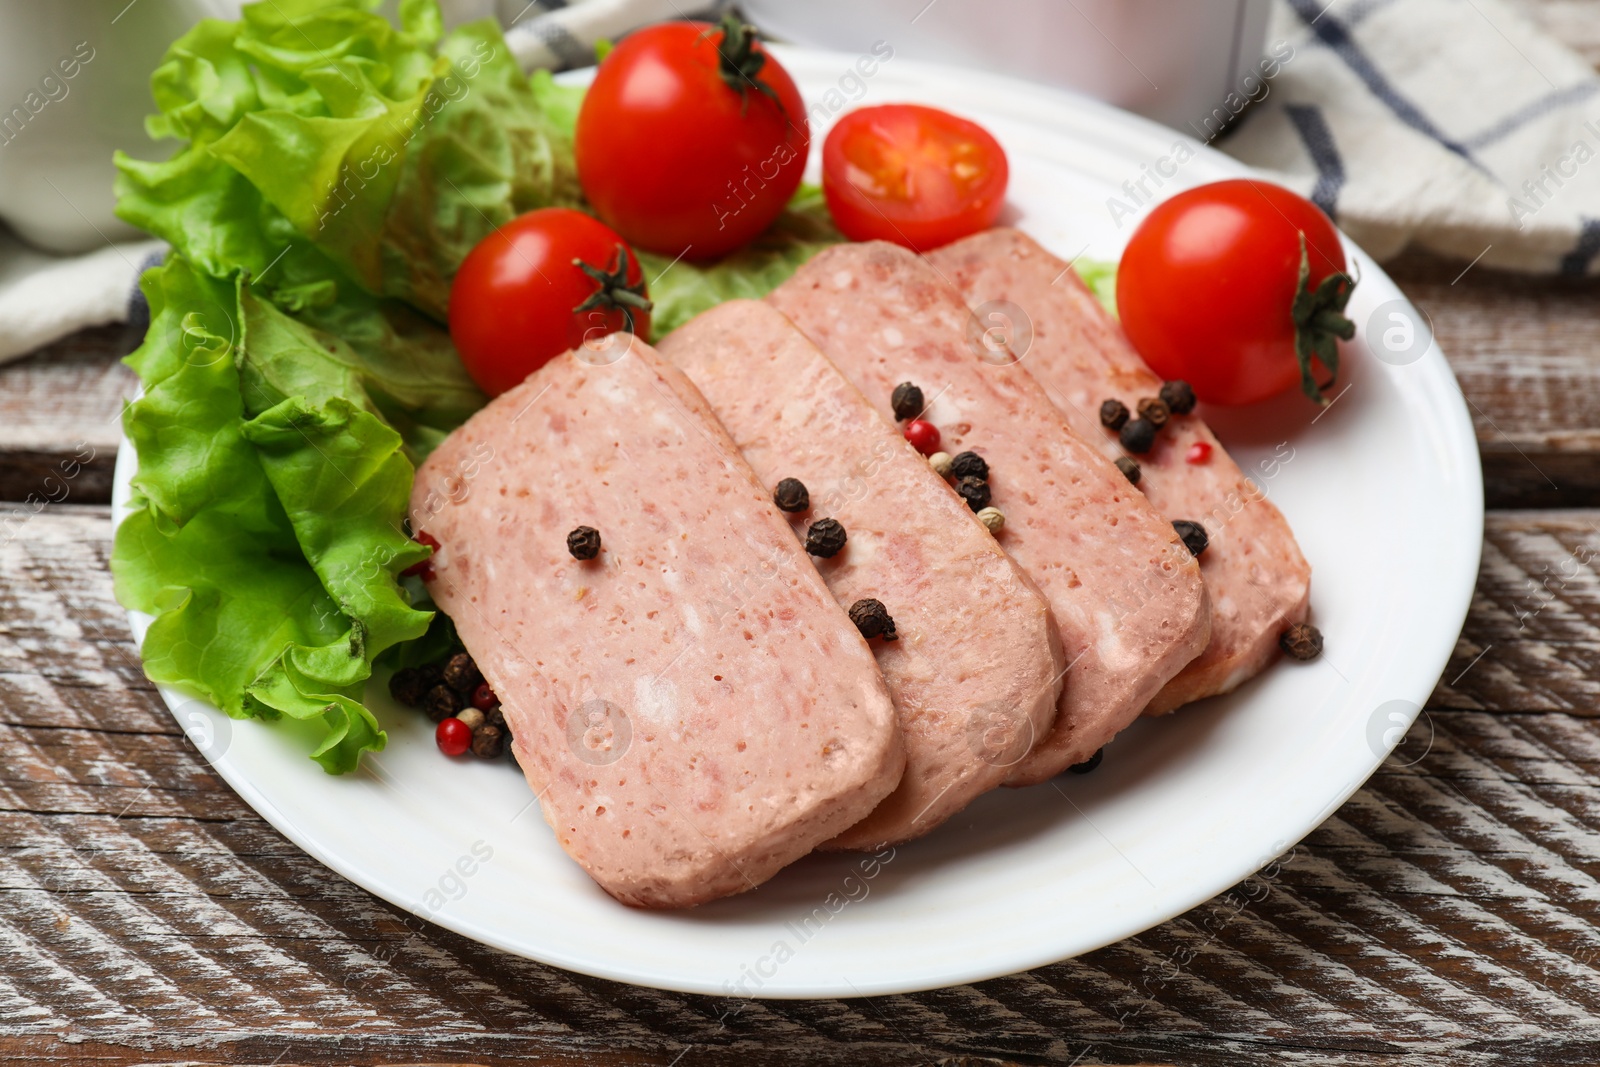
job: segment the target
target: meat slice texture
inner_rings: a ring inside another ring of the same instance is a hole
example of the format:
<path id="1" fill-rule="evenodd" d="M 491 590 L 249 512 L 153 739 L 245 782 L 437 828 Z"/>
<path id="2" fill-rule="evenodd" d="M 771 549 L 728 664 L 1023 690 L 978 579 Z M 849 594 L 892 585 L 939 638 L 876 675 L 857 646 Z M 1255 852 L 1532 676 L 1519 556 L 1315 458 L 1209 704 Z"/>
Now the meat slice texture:
<path id="1" fill-rule="evenodd" d="M 1161 714 L 1193 700 L 1230 691 L 1263 669 L 1278 655 L 1278 637 L 1289 624 L 1306 619 L 1311 572 L 1284 517 L 1259 486 L 1247 478 L 1197 414 L 1173 416 L 1150 452 L 1134 457 L 1141 466 L 1139 488 L 1164 517 L 1200 522 L 1210 541 L 1199 562 L 1212 605 L 1211 639 L 1205 650 L 1157 694 L 1147 711 Z M 1017 229 L 1000 228 L 975 235 L 932 253 L 931 260 L 964 294 L 973 307 L 1008 302 L 1028 316 L 1031 340 L 1022 363 L 1040 383 L 1073 428 L 1112 459 L 1123 454 L 1116 435 L 1099 424 L 1098 410 L 1103 399 L 1118 398 L 1132 410 L 1140 398 L 1156 396 L 1162 383 L 1134 351 L 1120 327 L 1064 262 Z M 1204 461 L 1189 463 L 1189 450 L 1200 444 Z M 1271 476 L 1278 460 L 1267 460 L 1262 475 Z"/>
<path id="2" fill-rule="evenodd" d="M 974 797 L 998 785 L 1054 722 L 1064 663 L 1057 630 L 1045 599 L 958 495 L 791 322 L 764 303 L 740 300 L 714 307 L 664 338 L 659 350 L 696 384 L 761 481 L 771 490 L 784 478 L 798 479 L 808 490 L 810 507 L 788 517 L 801 539 L 811 523 L 829 517 L 844 525 L 848 543 L 836 556 L 812 560 L 843 608 L 869 597 L 883 602 L 895 625 L 897 639 L 870 642 L 899 716 L 906 749 L 906 769 L 898 788 L 865 819 L 832 840 L 832 848 L 874 849 L 924 834 L 966 806 Z"/>
<path id="3" fill-rule="evenodd" d="M 811 565 L 786 522 L 692 384 L 648 346 L 627 334 L 558 358 L 483 409 L 447 439 L 419 469 L 410 505 L 413 528 L 438 540 L 428 585 L 502 703 L 519 763 L 562 847 L 610 894 L 629 905 L 683 907 L 750 889 L 867 815 L 896 787 L 905 764 L 898 723 L 871 651 Z M 587 562 L 568 552 L 567 534 L 581 525 L 599 531 L 601 551 Z"/>
<path id="4" fill-rule="evenodd" d="M 892 421 L 891 393 L 898 382 L 909 381 L 920 387 L 946 452 L 974 451 L 988 463 L 992 502 L 1006 517 L 997 539 L 1044 593 L 1057 621 L 1068 666 L 1055 725 L 1008 776 L 1008 785 L 1034 784 L 1087 759 L 1139 714 L 1160 689 L 1206 646 L 1210 608 L 1196 562 L 1173 528 L 1097 449 L 1072 432 L 1036 382 L 1003 349 L 987 347 L 963 298 L 934 268 L 904 248 L 881 242 L 837 246 L 821 252 L 766 298 L 806 333 L 885 417 Z"/>

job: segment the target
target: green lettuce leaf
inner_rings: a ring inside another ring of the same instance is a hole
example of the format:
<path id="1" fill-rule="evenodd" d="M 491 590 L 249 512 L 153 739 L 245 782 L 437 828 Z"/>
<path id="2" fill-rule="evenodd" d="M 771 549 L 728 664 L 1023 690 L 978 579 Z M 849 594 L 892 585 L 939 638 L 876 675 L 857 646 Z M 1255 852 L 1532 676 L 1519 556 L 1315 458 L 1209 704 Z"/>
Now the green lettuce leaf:
<path id="1" fill-rule="evenodd" d="M 376 660 L 404 666 L 436 658 L 457 640 L 449 620 L 432 611 L 419 582 L 397 577 L 428 552 L 408 539 L 404 520 L 416 462 L 487 401 L 463 369 L 445 328 L 450 284 L 463 258 L 482 237 L 522 212 L 549 205 L 582 206 L 571 140 L 584 90 L 520 72 L 492 21 L 445 32 L 435 0 L 400 0 L 398 25 L 379 16 L 370 0 L 266 0 L 246 6 L 239 22 L 203 21 L 174 43 L 150 82 L 159 113 L 146 122 L 151 137 L 182 142 L 165 161 L 140 161 L 118 154 L 118 214 L 174 246 L 167 263 L 142 279 L 153 317 L 144 345 L 128 359 L 146 387 L 123 421 L 140 458 L 131 509 L 118 530 L 111 564 L 121 602 L 155 617 L 142 647 L 149 677 L 199 693 L 233 716 L 298 719 L 316 726 L 313 756 L 328 772 L 347 772 L 386 739 L 361 697 Z M 823 245 L 838 241 L 817 190 L 805 188 L 767 236 L 718 264 L 688 264 L 646 255 L 659 336 L 725 298 L 763 296 Z"/>
<path id="2" fill-rule="evenodd" d="M 1105 309 L 1113 318 L 1118 317 L 1116 302 L 1116 281 L 1118 266 L 1117 261 L 1109 261 L 1090 259 L 1080 257 L 1073 265 L 1076 272 Z"/>
<path id="3" fill-rule="evenodd" d="M 458 98 L 446 100 L 408 149 L 387 217 L 381 249 L 385 295 L 400 298 L 444 322 L 451 282 L 464 257 L 490 232 L 527 211 L 549 206 L 582 207 L 569 126 L 564 128 L 565 117 L 546 114 L 540 97 L 522 74 L 493 21 L 459 27 L 442 44 L 442 54 L 459 79 Z M 448 77 L 436 84 L 436 90 L 452 85 Z"/>
<path id="4" fill-rule="evenodd" d="M 358 60 L 348 40 L 329 65 L 305 69 L 306 57 L 292 53 L 292 39 L 274 51 L 285 104 L 247 113 L 205 150 L 243 177 L 305 238 L 314 242 L 369 292 L 404 300 L 442 322 L 447 314 L 450 281 L 465 254 L 491 230 L 527 210 L 554 204 L 576 205 L 580 200 L 569 138 L 546 116 L 493 21 L 459 27 L 431 54 L 403 34 L 374 29 L 385 41 L 368 49 L 377 61 Z M 343 23 L 352 12 L 335 10 L 307 21 Z M 234 44 L 259 57 L 265 52 L 252 36 Z M 378 16 L 362 14 L 375 27 L 388 25 Z"/>
<path id="5" fill-rule="evenodd" d="M 242 283 L 211 278 L 176 256 L 142 280 L 153 318 L 145 343 L 128 360 L 145 381 L 145 391 L 125 412 L 124 425 L 141 456 L 132 509 L 118 528 L 111 562 L 118 598 L 128 607 L 156 615 L 143 643 L 144 666 L 151 679 L 197 691 L 233 717 L 308 719 L 320 723 L 323 739 L 312 754 L 330 773 L 352 770 L 363 750 L 382 748 L 384 736 L 360 698 L 374 658 L 388 647 L 426 633 L 431 614 L 411 607 L 395 575 L 428 553 L 405 536 L 399 524 L 413 476 L 396 431 L 339 395 L 332 373 L 301 375 L 308 392 L 253 412 L 246 396 L 269 402 L 270 368 L 252 362 L 254 341 Z M 316 349 L 299 353 L 303 366 L 317 367 Z M 321 344 L 315 332 L 300 326 L 308 346 Z"/>
<path id="6" fill-rule="evenodd" d="M 786 280 L 818 250 L 844 240 L 831 223 L 819 187 L 803 186 L 773 226 L 753 243 L 709 265 L 679 261 L 648 252 L 638 253 L 653 305 L 652 332 L 661 337 L 707 309 L 732 298 L 760 299 Z"/>

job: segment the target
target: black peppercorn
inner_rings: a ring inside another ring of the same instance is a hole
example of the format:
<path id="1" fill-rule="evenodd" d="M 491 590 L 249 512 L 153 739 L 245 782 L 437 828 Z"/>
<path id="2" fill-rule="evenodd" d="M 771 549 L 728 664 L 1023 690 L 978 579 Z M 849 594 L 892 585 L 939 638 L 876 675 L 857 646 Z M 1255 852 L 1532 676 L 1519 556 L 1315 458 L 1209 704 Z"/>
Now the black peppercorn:
<path id="1" fill-rule="evenodd" d="M 484 680 L 470 654 L 462 652 L 454 655 L 445 663 L 442 673 L 444 682 L 459 693 L 469 694 Z"/>
<path id="2" fill-rule="evenodd" d="M 910 382 L 902 382 L 892 391 L 891 406 L 896 419 L 902 421 L 917 418 L 924 410 L 924 397 L 920 388 Z"/>
<path id="3" fill-rule="evenodd" d="M 1100 420 L 1103 426 L 1112 430 L 1120 430 L 1129 418 L 1129 412 L 1127 408 L 1120 400 L 1112 399 L 1106 399 L 1100 406 Z"/>
<path id="4" fill-rule="evenodd" d="M 1115 459 L 1115 464 L 1132 485 L 1137 485 L 1141 478 L 1142 472 L 1138 463 L 1128 456 L 1122 456 Z"/>
<path id="5" fill-rule="evenodd" d="M 461 695 L 446 684 L 438 684 L 428 691 L 423 700 L 422 708 L 430 720 L 437 723 L 452 716 L 464 706 Z"/>
<path id="6" fill-rule="evenodd" d="M 495 705 L 486 712 L 486 720 L 488 724 L 504 730 L 506 726 L 506 722 L 504 716 L 503 711 L 500 705 Z"/>
<path id="7" fill-rule="evenodd" d="M 1279 645 L 1286 654 L 1298 660 L 1310 660 L 1315 658 L 1321 653 L 1323 646 L 1323 636 L 1315 626 L 1303 623 L 1291 624 L 1280 636 Z"/>
<path id="8" fill-rule="evenodd" d="M 1140 416 L 1158 429 L 1164 427 L 1171 414 L 1167 404 L 1161 398 L 1147 397 L 1139 400 L 1137 404 L 1137 410 Z"/>
<path id="9" fill-rule="evenodd" d="M 1182 380 L 1171 380 L 1163 383 L 1159 391 L 1160 399 L 1165 402 L 1171 412 L 1179 415 L 1191 413 L 1196 405 L 1196 397 L 1190 384 Z"/>
<path id="10" fill-rule="evenodd" d="M 805 550 L 811 555 L 823 558 L 831 558 L 844 548 L 847 540 L 847 534 L 844 527 L 836 519 L 825 518 L 812 523 L 808 529 L 805 542 Z"/>
<path id="11" fill-rule="evenodd" d="M 1143 417 L 1128 420 L 1121 428 L 1119 438 L 1122 447 L 1132 453 L 1147 453 L 1154 443 L 1158 427 Z"/>
<path id="12" fill-rule="evenodd" d="M 572 556 L 579 560 L 593 560 L 598 554 L 601 547 L 601 537 L 597 530 L 588 526 L 578 526 L 567 535 L 567 547 Z"/>
<path id="13" fill-rule="evenodd" d="M 784 512 L 793 513 L 803 512 L 809 508 L 810 504 L 808 491 L 804 484 L 795 478 L 783 478 L 777 485 L 774 491 L 773 498 L 777 507 Z"/>
<path id="14" fill-rule="evenodd" d="M 1209 542 L 1207 533 L 1204 527 L 1199 523 L 1188 520 L 1174 520 L 1173 525 L 1180 538 L 1193 556 L 1198 557 L 1206 550 Z"/>
<path id="15" fill-rule="evenodd" d="M 952 476 L 957 478 L 970 477 L 985 479 L 989 478 L 989 467 L 987 463 L 982 457 L 971 451 L 963 451 L 952 458 L 950 471 Z"/>
<path id="16" fill-rule="evenodd" d="M 389 683 L 389 689 L 392 697 L 401 704 L 410 707 L 418 706 L 430 687 L 427 679 L 420 670 L 413 668 L 404 668 L 395 672 Z"/>
<path id="17" fill-rule="evenodd" d="M 1069 771 L 1075 774 L 1086 774 L 1096 769 L 1102 763 L 1104 748 L 1098 750 L 1087 760 L 1081 763 L 1070 766 Z"/>
<path id="18" fill-rule="evenodd" d="M 973 512 L 977 512 L 988 506 L 990 502 L 991 494 L 987 481 L 980 477 L 968 476 L 956 479 L 955 490 L 966 502 Z"/>
<path id="19" fill-rule="evenodd" d="M 856 601 L 849 609 L 849 616 L 864 638 L 869 639 L 880 636 L 890 642 L 898 639 L 895 623 L 882 602 L 874 598 L 865 598 Z"/>
<path id="20" fill-rule="evenodd" d="M 483 759 L 491 759 L 499 757 L 504 749 L 504 735 L 501 729 L 493 725 L 485 724 L 477 729 L 472 735 L 471 750 L 476 757 Z"/>

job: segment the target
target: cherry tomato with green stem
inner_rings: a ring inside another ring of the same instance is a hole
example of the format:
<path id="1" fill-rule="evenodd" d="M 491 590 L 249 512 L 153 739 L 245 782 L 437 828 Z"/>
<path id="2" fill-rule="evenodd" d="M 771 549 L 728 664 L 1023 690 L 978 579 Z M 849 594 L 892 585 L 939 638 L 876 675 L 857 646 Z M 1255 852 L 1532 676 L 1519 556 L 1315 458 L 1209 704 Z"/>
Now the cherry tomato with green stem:
<path id="1" fill-rule="evenodd" d="M 801 95 L 789 74 L 757 41 L 754 29 L 730 15 L 718 27 L 701 22 L 665 22 L 631 33 L 605 57 L 585 95 L 578 117 L 574 144 L 580 184 L 598 215 L 636 246 L 662 255 L 700 260 L 719 257 L 750 242 L 770 226 L 799 187 L 809 145 L 809 128 Z"/>
<path id="2" fill-rule="evenodd" d="M 1187 380 L 1200 400 L 1221 405 L 1246 405 L 1280 394 L 1298 384 L 1311 400 L 1324 405 L 1339 368 L 1338 341 L 1352 338 L 1356 327 L 1343 313 L 1354 285 L 1337 230 L 1320 208 L 1289 190 L 1252 178 L 1217 182 L 1181 192 L 1155 207 L 1132 235 L 1117 272 L 1117 304 L 1124 331 L 1140 355 L 1162 378 Z"/>
<path id="3" fill-rule="evenodd" d="M 490 397 L 505 392 L 559 354 L 614 332 L 625 331 L 649 341 L 651 303 L 637 257 L 616 232 L 585 213 L 565 208 L 548 208 L 526 213 L 489 234 L 467 255 L 452 284 L 448 311 L 450 335 L 470 376 Z"/>

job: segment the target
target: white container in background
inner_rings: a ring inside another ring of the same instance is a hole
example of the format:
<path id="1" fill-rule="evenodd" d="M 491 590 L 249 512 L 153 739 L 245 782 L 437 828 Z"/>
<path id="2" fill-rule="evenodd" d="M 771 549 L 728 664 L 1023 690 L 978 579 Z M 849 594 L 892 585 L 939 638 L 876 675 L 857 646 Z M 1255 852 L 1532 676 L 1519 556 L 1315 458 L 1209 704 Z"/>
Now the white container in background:
<path id="1" fill-rule="evenodd" d="M 740 7 L 758 27 L 779 40 L 849 52 L 867 52 L 876 41 L 888 41 L 898 56 L 969 66 L 1072 89 L 1154 119 L 1205 141 L 1215 134 L 1259 86 L 1270 0 L 931 0 L 742 0 Z"/>
<path id="2" fill-rule="evenodd" d="M 203 16 L 237 17 L 238 0 L 0 0 L 0 218 L 28 243 L 50 252 L 79 253 L 137 233 L 113 216 L 113 151 L 121 148 L 140 158 L 157 158 L 163 149 L 151 143 L 143 130 L 143 117 L 155 111 L 148 81 L 168 45 Z"/>

